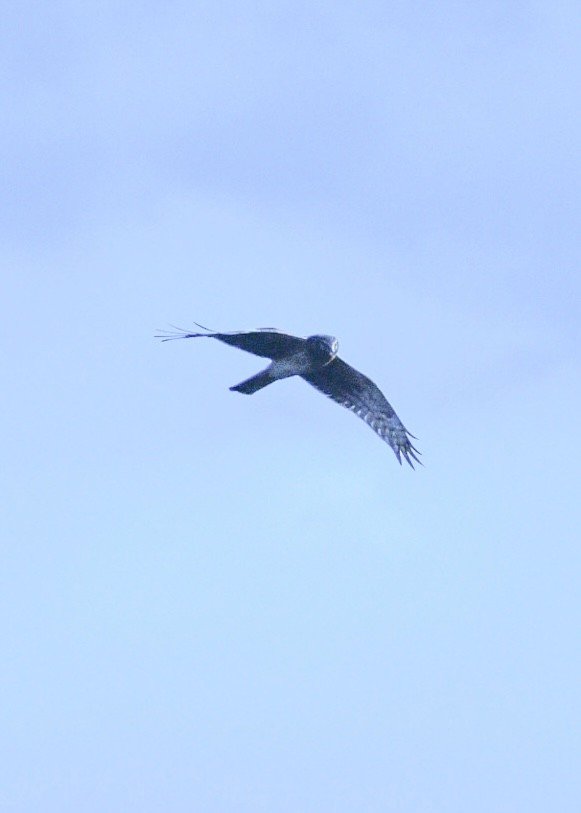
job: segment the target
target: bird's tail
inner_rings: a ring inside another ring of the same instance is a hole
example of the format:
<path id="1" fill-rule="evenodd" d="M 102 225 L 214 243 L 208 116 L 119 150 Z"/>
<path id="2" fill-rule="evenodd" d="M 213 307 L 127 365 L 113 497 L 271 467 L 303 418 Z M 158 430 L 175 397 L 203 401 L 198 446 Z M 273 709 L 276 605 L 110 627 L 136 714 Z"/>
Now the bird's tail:
<path id="1" fill-rule="evenodd" d="M 252 394 L 274 382 L 276 380 L 269 372 L 269 368 L 236 385 L 229 388 L 230 390 L 246 394 Z"/>

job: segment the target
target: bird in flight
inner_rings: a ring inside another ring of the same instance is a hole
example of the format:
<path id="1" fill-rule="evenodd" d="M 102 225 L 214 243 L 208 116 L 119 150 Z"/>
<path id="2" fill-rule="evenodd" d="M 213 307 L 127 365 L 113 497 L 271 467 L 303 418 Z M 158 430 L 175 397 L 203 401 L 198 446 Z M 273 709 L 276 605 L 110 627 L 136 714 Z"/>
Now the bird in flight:
<path id="1" fill-rule="evenodd" d="M 193 323 L 206 332 L 163 332 L 156 336 L 164 341 L 203 337 L 212 338 L 258 356 L 269 358 L 272 362 L 266 369 L 235 386 L 230 386 L 230 390 L 250 395 L 278 380 L 293 376 L 298 376 L 341 405 L 352 411 L 372 428 L 392 448 L 401 466 L 402 456 L 413 469 L 413 461 L 420 463 L 418 450 L 412 445 L 410 438 L 415 438 L 406 429 L 389 403 L 377 386 L 368 378 L 338 357 L 338 342 L 335 337 L 326 335 L 313 335 L 305 339 L 281 332 L 275 328 L 263 328 L 247 331 L 215 332 L 201 325 Z"/>

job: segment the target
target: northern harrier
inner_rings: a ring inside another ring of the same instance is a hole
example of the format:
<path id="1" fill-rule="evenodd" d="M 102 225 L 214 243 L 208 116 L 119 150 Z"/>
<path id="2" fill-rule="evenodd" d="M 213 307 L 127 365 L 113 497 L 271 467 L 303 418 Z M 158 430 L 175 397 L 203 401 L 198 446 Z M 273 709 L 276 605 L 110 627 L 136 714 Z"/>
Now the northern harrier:
<path id="1" fill-rule="evenodd" d="M 412 459 L 421 464 L 416 454 L 420 454 L 410 441 L 414 436 L 408 432 L 378 387 L 368 378 L 338 357 L 338 342 L 335 337 L 324 335 L 313 335 L 305 339 L 284 333 L 274 328 L 262 328 L 250 331 L 214 332 L 200 325 L 196 325 L 209 332 L 201 333 L 177 332 L 157 336 L 165 341 L 169 340 L 204 337 L 213 338 L 258 356 L 271 359 L 271 363 L 265 370 L 229 389 L 246 394 L 252 394 L 277 380 L 297 375 L 338 403 L 352 411 L 369 425 L 392 448 L 401 466 L 402 456 L 413 469 Z"/>

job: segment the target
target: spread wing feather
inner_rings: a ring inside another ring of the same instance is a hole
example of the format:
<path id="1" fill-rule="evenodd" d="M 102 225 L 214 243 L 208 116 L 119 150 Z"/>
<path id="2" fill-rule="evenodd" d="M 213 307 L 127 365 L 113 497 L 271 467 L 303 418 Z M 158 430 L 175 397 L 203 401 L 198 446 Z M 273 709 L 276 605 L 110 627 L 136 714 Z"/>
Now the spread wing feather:
<path id="1" fill-rule="evenodd" d="M 165 341 L 169 340 L 202 337 L 214 338 L 220 341 L 255 355 L 272 359 L 282 359 L 302 349 L 305 343 L 304 339 L 281 332 L 274 328 L 263 328 L 247 331 L 192 333 L 179 330 L 174 333 L 170 332 L 158 337 Z"/>
<path id="2" fill-rule="evenodd" d="M 412 460 L 422 464 L 416 454 L 420 454 L 410 441 L 410 435 L 387 400 L 377 386 L 368 378 L 337 357 L 331 363 L 300 376 L 307 382 L 339 404 L 352 411 L 363 420 L 385 441 L 390 445 L 400 463 L 403 457 L 410 466 L 414 468 Z"/>

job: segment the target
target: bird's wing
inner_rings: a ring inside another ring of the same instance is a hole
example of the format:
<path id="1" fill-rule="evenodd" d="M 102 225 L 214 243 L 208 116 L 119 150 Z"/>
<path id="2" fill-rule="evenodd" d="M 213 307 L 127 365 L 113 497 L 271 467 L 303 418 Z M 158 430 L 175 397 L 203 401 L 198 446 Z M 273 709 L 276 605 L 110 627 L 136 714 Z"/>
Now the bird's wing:
<path id="1" fill-rule="evenodd" d="M 192 333 L 180 331 L 174 333 L 168 332 L 156 336 L 164 341 L 176 339 L 203 337 L 214 338 L 220 341 L 255 355 L 272 359 L 282 359 L 294 353 L 303 348 L 306 340 L 279 331 L 275 328 L 262 328 L 254 330 L 246 331 Z"/>
<path id="2" fill-rule="evenodd" d="M 413 469 L 412 459 L 421 464 L 416 454 L 421 454 L 413 446 L 410 440 L 411 435 L 407 431 L 395 412 L 378 387 L 368 378 L 337 357 L 332 362 L 311 372 L 300 375 L 304 380 L 341 405 L 351 410 L 364 421 L 384 440 L 390 445 L 400 463 L 403 457 Z"/>

